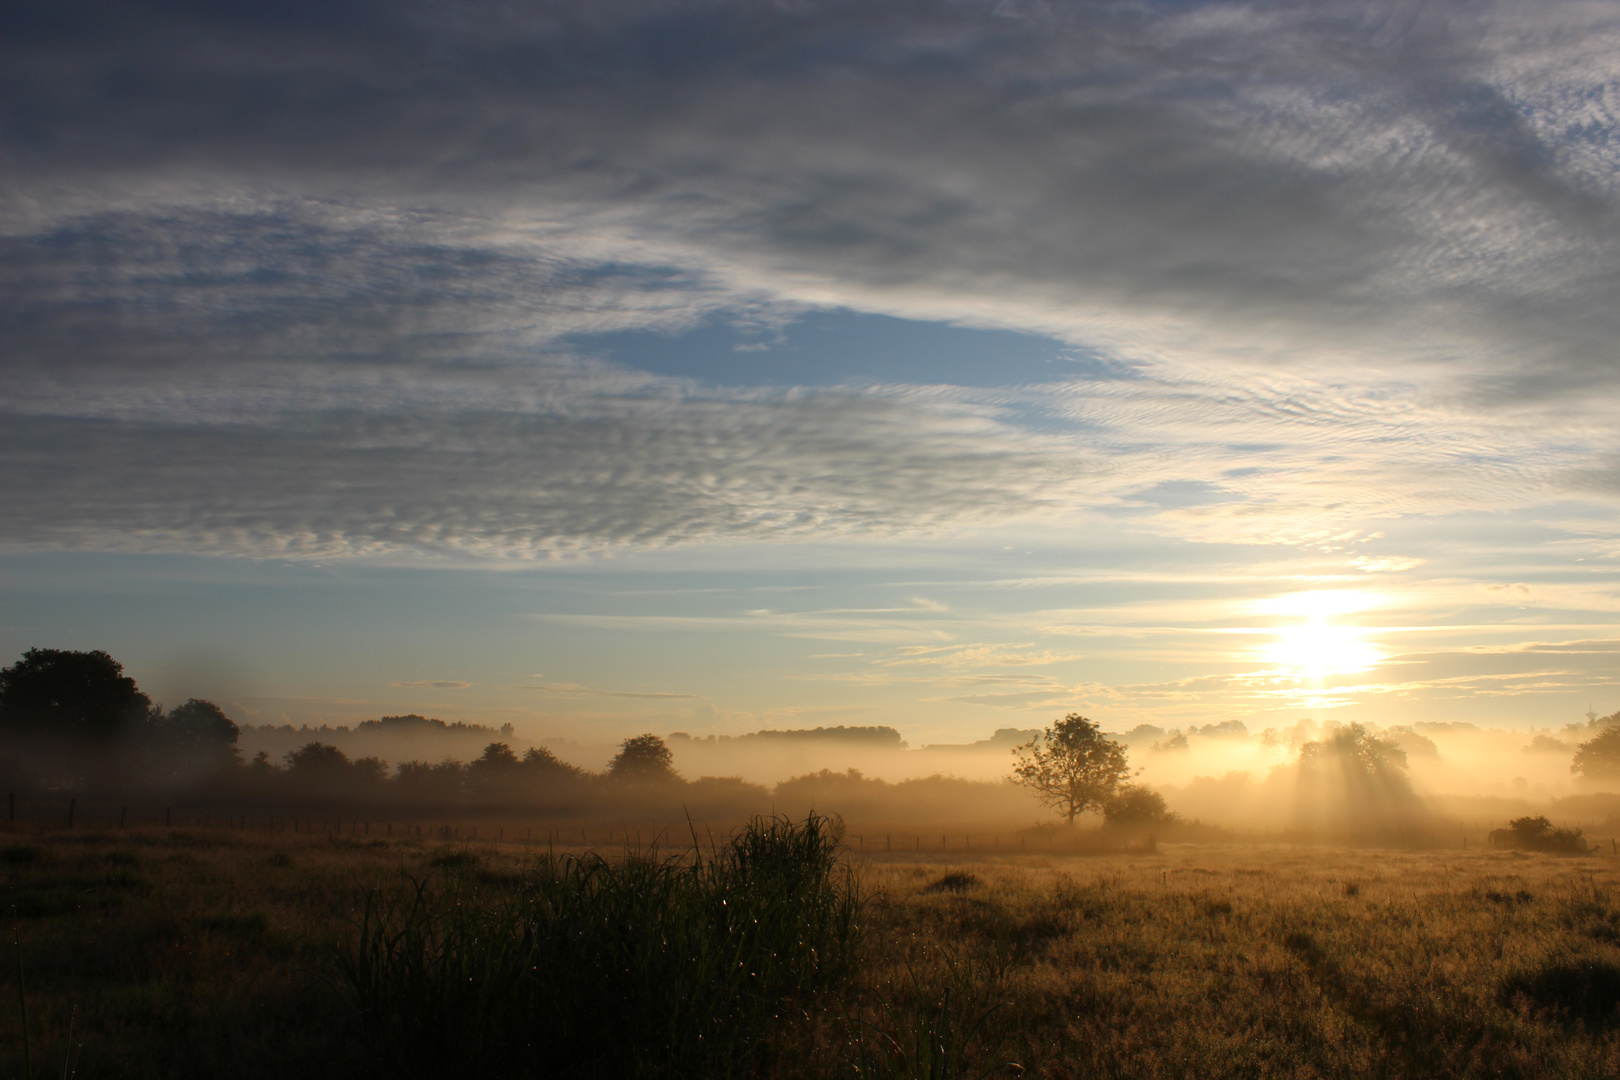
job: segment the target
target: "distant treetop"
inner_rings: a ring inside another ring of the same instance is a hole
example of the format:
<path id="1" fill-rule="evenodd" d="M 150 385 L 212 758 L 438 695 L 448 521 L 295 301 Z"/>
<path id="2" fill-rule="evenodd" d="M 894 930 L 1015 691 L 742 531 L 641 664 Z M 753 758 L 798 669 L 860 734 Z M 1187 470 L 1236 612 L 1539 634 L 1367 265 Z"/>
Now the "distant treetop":
<path id="1" fill-rule="evenodd" d="M 671 741 L 683 741 L 729 743 L 755 741 L 820 741 L 870 744 L 900 749 L 906 746 L 897 730 L 888 726 L 835 726 L 810 729 L 764 730 L 737 736 L 720 735 L 697 739 L 683 732 L 671 733 Z"/>
<path id="2" fill-rule="evenodd" d="M 499 735 L 509 739 L 513 733 L 513 725 L 509 723 L 498 729 L 483 725 L 460 721 L 446 722 L 436 718 L 428 718 L 415 713 L 396 716 L 388 716 L 373 720 L 362 721 L 356 725 L 355 733 L 395 733 L 426 732 L 450 734 L 472 734 L 482 736 Z"/>

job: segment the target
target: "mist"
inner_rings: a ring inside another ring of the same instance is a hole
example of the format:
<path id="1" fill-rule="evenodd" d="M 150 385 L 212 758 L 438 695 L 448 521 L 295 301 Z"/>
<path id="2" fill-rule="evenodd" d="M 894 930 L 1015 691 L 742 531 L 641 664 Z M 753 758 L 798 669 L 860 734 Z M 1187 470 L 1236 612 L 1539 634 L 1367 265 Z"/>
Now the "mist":
<path id="1" fill-rule="evenodd" d="M 39 802 L 66 797 L 273 813 L 284 807 L 317 807 L 336 813 L 676 822 L 695 819 L 719 827 L 757 815 L 834 814 L 852 829 L 891 834 L 999 834 L 1054 827 L 1056 822 L 1170 841 L 1280 837 L 1379 844 L 1432 844 L 1532 817 L 1571 831 L 1620 825 L 1619 713 L 1555 727 L 1485 728 L 1466 723 L 1366 724 L 1304 718 L 1288 726 L 1252 730 L 1240 721 L 1168 729 L 1145 723 L 1119 733 L 1074 714 L 1047 727 L 1001 727 L 972 742 L 912 746 L 895 727 L 877 725 L 758 730 L 746 733 L 645 732 L 598 744 L 523 738 L 512 724 L 495 727 L 410 713 L 338 726 L 240 725 L 217 705 L 195 697 L 170 710 L 154 703 L 108 654 L 33 649 L 5 672 L 0 777 L 9 792 Z M 1082 777 L 1072 756 L 1058 787 L 1014 769 L 1061 744 L 1073 722 L 1107 768 Z"/>

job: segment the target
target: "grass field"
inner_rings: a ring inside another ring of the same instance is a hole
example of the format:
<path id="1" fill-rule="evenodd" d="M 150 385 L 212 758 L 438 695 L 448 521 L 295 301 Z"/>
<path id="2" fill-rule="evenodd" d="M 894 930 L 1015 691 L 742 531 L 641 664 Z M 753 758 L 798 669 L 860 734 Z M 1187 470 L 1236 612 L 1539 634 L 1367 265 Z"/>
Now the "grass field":
<path id="1" fill-rule="evenodd" d="M 677 961 L 747 947 L 738 963 L 771 982 L 766 1009 L 752 1007 L 746 987 L 703 1008 L 732 1009 L 750 1052 L 680 1058 L 688 1075 L 1159 1077 L 1620 1077 L 1620 870 L 1612 858 L 1453 850 L 1421 852 L 1275 846 L 1165 846 L 1152 855 L 844 856 L 854 875 L 817 878 L 827 895 L 769 932 L 810 949 L 777 962 L 777 946 L 712 920 L 720 900 L 779 910 L 756 867 L 695 878 L 612 876 L 613 858 L 592 879 L 537 885 L 536 852 L 523 846 L 198 829 L 0 833 L 0 903 L 16 930 L 0 997 L 0 1076 L 25 1075 L 19 954 L 34 1075 L 90 1077 L 428 1075 L 417 1057 L 379 1054 L 375 1034 L 408 995 L 396 971 L 371 999 L 357 993 L 352 968 L 364 925 L 390 902 L 398 914 L 419 882 L 444 921 L 395 941 L 401 963 L 418 954 L 479 968 L 520 929 L 546 949 L 544 992 L 607 985 L 579 959 L 610 947 L 656 974 L 672 934 L 624 935 L 623 926 L 693 920 Z M 639 988 L 635 1007 L 596 999 L 597 1028 L 561 1031 L 546 1016 L 470 1076 L 517 1074 L 575 1075 L 657 1075 L 657 1065 L 566 1051 L 570 1040 L 638 1037 L 628 1029 L 658 1027 L 663 1010 L 685 1031 L 679 1005 Z M 471 1012 L 430 1037 L 443 1043 L 435 1076 L 474 1052 Z M 413 967 L 416 1010 L 450 986 L 421 981 L 446 965 Z M 557 953 L 554 941 L 590 932 L 608 945 Z M 859 926 L 838 928 L 834 905 L 845 899 Z M 475 1011 L 514 1019 L 500 1002 Z M 534 976 L 507 974 L 536 995 Z"/>

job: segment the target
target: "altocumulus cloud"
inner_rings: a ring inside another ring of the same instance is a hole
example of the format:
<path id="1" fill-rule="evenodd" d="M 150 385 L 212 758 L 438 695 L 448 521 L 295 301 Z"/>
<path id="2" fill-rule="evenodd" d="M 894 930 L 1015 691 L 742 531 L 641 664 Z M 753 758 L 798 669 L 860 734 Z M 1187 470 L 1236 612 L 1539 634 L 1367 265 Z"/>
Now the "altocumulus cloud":
<path id="1" fill-rule="evenodd" d="M 1430 497 L 1529 500 L 1562 482 L 1611 496 L 1615 434 L 1600 423 L 1616 395 L 1616 75 L 1620 14 L 1583 4 L 935 4 L 407 3 L 337 5 L 11 4 L 0 17 L 0 119 L 6 138 L 0 266 L 6 540 L 14 544 L 297 554 L 408 550 L 511 557 L 722 539 L 936 530 L 1096 504 L 1167 481 L 1205 481 L 1242 497 L 1164 515 L 1228 537 L 1276 538 L 1255 508 L 1400 512 Z M 597 331 L 688 328 L 713 315 L 767 322 L 831 305 L 1040 331 L 1114 357 L 1142 378 L 999 396 L 914 388 L 710 390 L 607 365 L 562 344 Z M 1258 442 L 1319 449 L 1316 478 L 1272 480 Z M 1425 480 L 1414 460 L 1469 473 L 1474 484 Z"/>

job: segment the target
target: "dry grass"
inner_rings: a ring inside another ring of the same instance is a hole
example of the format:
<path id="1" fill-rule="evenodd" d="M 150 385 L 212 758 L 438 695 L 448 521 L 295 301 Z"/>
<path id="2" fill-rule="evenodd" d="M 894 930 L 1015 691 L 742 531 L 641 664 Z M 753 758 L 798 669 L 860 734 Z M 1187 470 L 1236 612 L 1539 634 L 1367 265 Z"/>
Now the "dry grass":
<path id="1" fill-rule="evenodd" d="M 857 860 L 868 904 L 865 965 L 824 1008 L 783 1020 L 777 1076 L 975 1076 L 1010 1062 L 1039 1077 L 1620 1077 L 1620 871 L 1612 858 L 1474 852 L 1400 852 L 1253 846 L 1171 846 L 1154 855 L 977 859 L 868 856 Z M 529 856 L 521 846 L 193 830 L 134 829 L 91 833 L 0 833 L 0 910 L 12 918 L 23 948 L 36 1075 L 60 1074 L 71 1017 L 77 1077 L 316 1076 L 365 1074 L 333 977 L 330 947 L 351 935 L 367 890 L 413 875 L 470 874 L 495 891 L 519 881 Z M 8 955 L 0 995 L 0 1076 L 23 1075 L 15 973 Z"/>
<path id="2" fill-rule="evenodd" d="M 870 999 L 911 998 L 911 1016 L 925 1016 L 954 984 L 964 1019 L 995 1005 L 964 1065 L 980 1071 L 1004 1060 L 1049 1077 L 1467 1076 L 1584 1077 L 1620 1075 L 1620 993 L 1604 972 L 1620 973 L 1620 876 L 1613 861 L 1502 853 L 1433 853 L 1242 847 L 1179 847 L 1152 856 L 943 864 L 935 862 L 869 862 L 864 878 L 871 899 L 874 951 L 865 978 Z M 1559 979 L 1590 992 L 1572 1006 Z"/>

